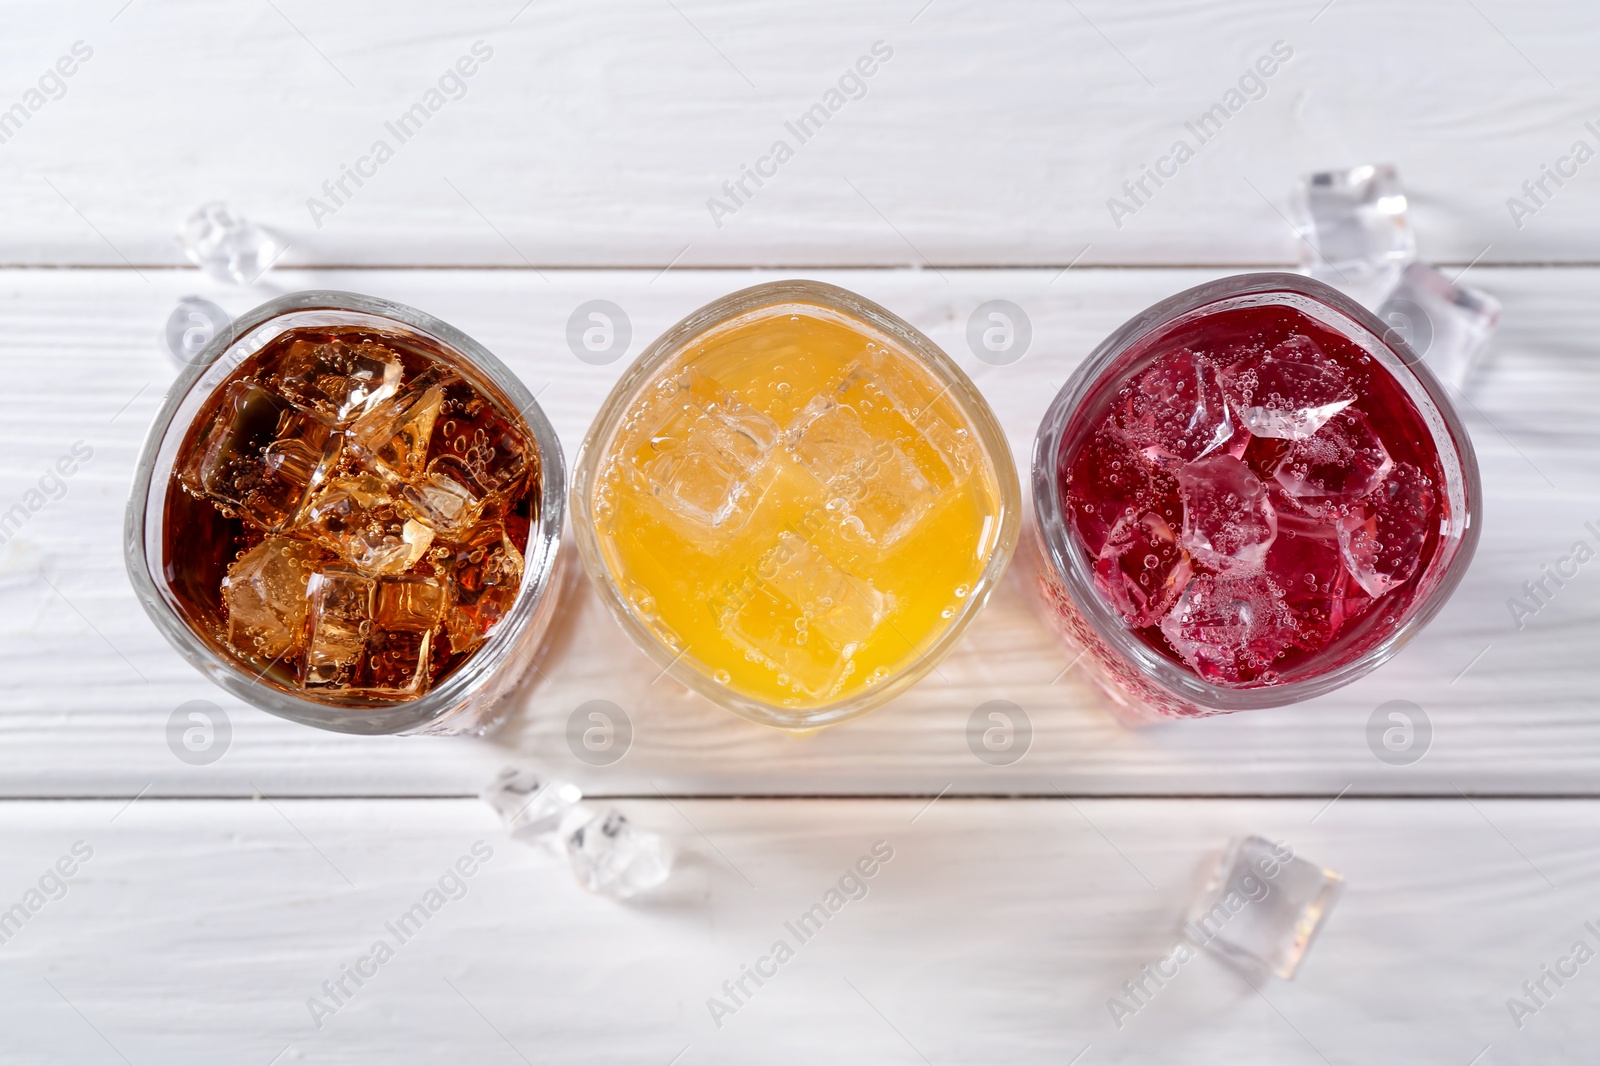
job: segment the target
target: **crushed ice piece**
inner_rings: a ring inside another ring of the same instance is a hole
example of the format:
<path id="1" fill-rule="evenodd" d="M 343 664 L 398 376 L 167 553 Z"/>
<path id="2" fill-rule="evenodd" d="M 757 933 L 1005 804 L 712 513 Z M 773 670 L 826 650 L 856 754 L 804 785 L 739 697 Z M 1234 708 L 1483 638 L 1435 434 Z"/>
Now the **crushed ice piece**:
<path id="1" fill-rule="evenodd" d="M 1357 399 L 1341 367 L 1324 354 L 1312 339 L 1296 334 L 1267 352 L 1246 356 L 1223 370 L 1222 381 L 1229 402 L 1240 415 L 1247 430 L 1255 436 L 1299 440 L 1312 436 L 1335 414 Z"/>
<path id="2" fill-rule="evenodd" d="M 557 833 L 583 796 L 578 786 L 569 782 L 542 777 L 529 770 L 507 767 L 482 791 L 481 798 L 494 808 L 513 837 L 527 841 L 535 841 Z"/>
<path id="3" fill-rule="evenodd" d="M 1120 521 L 1146 513 L 1156 514 L 1175 527 L 1182 523 L 1178 482 L 1171 473 L 1159 467 L 1138 451 L 1118 432 L 1102 429 L 1095 433 L 1074 458 L 1068 493 L 1073 517 L 1088 549 L 1096 556 L 1100 553 L 1111 530 Z"/>
<path id="4" fill-rule="evenodd" d="M 221 585 L 227 610 L 229 643 L 242 653 L 273 660 L 303 645 L 307 615 L 307 586 L 312 573 L 328 557 L 316 547 L 303 541 L 269 536 L 231 563 Z"/>
<path id="5" fill-rule="evenodd" d="M 846 529 L 879 548 L 888 548 L 912 531 L 933 506 L 938 492 L 899 445 L 869 433 L 856 410 L 820 395 L 807 404 L 785 432 L 787 446 L 803 467 L 825 485 L 830 495 L 826 508 L 843 520 Z"/>
<path id="6" fill-rule="evenodd" d="M 615 809 L 597 815 L 571 831 L 566 838 L 566 849 L 573 873 L 579 884 L 589 892 L 626 899 L 661 884 L 670 876 L 673 858 L 671 849 L 660 835 L 637 827 Z"/>
<path id="7" fill-rule="evenodd" d="M 1344 170 L 1317 172 L 1303 178 L 1291 199 L 1292 220 L 1302 239 L 1298 243 L 1303 269 L 1313 277 L 1340 288 L 1369 308 L 1378 306 L 1393 288 L 1405 266 L 1416 258 L 1415 238 L 1407 215 L 1407 199 L 1395 167 L 1389 164 L 1364 164 Z"/>
<path id="8" fill-rule="evenodd" d="M 1181 349 L 1163 355 L 1127 386 L 1127 398 L 1119 414 L 1119 423 L 1130 442 L 1154 460 L 1194 461 L 1224 447 L 1235 434 L 1235 424 L 1224 397 L 1216 368 L 1205 358 L 1188 349 Z"/>
<path id="9" fill-rule="evenodd" d="M 1501 313 L 1501 303 L 1490 294 L 1452 281 L 1428 264 L 1413 262 L 1406 267 L 1396 287 L 1376 310 L 1377 315 L 1420 356 L 1438 378 L 1459 390 L 1466 382 L 1497 328 Z"/>
<path id="10" fill-rule="evenodd" d="M 310 534 L 356 568 L 368 574 L 399 574 L 409 569 L 425 556 L 434 538 L 433 529 L 402 512 L 384 480 L 374 474 L 358 473 L 329 481 L 307 505 L 297 529 Z"/>
<path id="11" fill-rule="evenodd" d="M 1123 518 L 1113 529 L 1095 563 L 1095 583 L 1100 592 L 1129 624 L 1138 627 L 1156 624 L 1178 598 L 1192 575 L 1189 555 L 1180 544 L 1178 535 L 1164 519 L 1154 514 L 1146 514 L 1136 518 Z"/>
<path id="12" fill-rule="evenodd" d="M 1353 579 L 1370 595 L 1376 598 L 1410 579 L 1416 572 L 1430 527 L 1437 523 L 1438 496 L 1432 481 L 1410 462 L 1397 463 L 1382 484 L 1361 503 L 1358 510 L 1339 521 L 1339 541 L 1345 562 Z"/>
<path id="13" fill-rule="evenodd" d="M 1344 505 L 1364 497 L 1382 482 L 1394 465 L 1386 448 L 1361 411 L 1352 408 L 1338 412 L 1312 437 L 1293 441 L 1273 474 L 1279 485 L 1303 504 Z"/>
<path id="14" fill-rule="evenodd" d="M 1184 931 L 1191 940 L 1232 963 L 1254 973 L 1271 973 L 1286 981 L 1292 979 L 1342 891 L 1343 879 L 1339 874 L 1295 855 L 1293 849 L 1283 842 L 1275 844 L 1259 836 L 1234 838 L 1218 859 L 1202 891 L 1193 903 Z"/>
<path id="15" fill-rule="evenodd" d="M 1185 465 L 1177 472 L 1184 502 L 1182 544 L 1198 563 L 1218 571 L 1257 567 L 1263 561 L 1277 534 L 1277 517 L 1265 487 L 1244 461 L 1222 452 Z"/>
<path id="16" fill-rule="evenodd" d="M 1267 683 L 1275 677 L 1272 666 L 1292 643 L 1296 635 L 1293 620 L 1271 580 L 1260 573 L 1240 579 L 1202 576 L 1190 580 L 1178 602 L 1159 625 L 1172 647 L 1203 679 L 1223 685 Z"/>

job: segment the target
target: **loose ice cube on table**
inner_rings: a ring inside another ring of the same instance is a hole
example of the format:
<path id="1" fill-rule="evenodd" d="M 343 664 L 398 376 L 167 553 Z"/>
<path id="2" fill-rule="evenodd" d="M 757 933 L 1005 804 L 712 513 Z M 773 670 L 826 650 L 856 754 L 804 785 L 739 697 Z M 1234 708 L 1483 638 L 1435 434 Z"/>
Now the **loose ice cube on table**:
<path id="1" fill-rule="evenodd" d="M 1292 442 L 1274 474 L 1277 483 L 1304 506 L 1339 507 L 1364 497 L 1381 483 L 1393 466 L 1393 461 L 1384 445 L 1361 412 L 1352 408 L 1337 412 L 1314 436 Z"/>
<path id="2" fill-rule="evenodd" d="M 298 529 L 325 545 L 358 570 L 374 574 L 399 574 L 409 569 L 423 557 L 434 539 L 433 529 L 403 512 L 389 492 L 389 485 L 375 474 L 359 473 L 332 480 L 308 503 Z"/>
<path id="3" fill-rule="evenodd" d="M 891 546 L 912 530 L 933 507 L 938 493 L 907 454 L 893 441 L 869 434 L 856 410 L 820 395 L 808 403 L 785 432 L 786 446 L 799 462 L 826 487 L 829 494 L 828 509 L 844 521 L 846 529 L 881 549 Z"/>
<path id="4" fill-rule="evenodd" d="M 1382 484 L 1360 504 L 1356 512 L 1340 520 L 1339 539 L 1345 562 L 1354 580 L 1371 596 L 1380 596 L 1410 579 L 1416 572 L 1428 532 L 1438 524 L 1438 493 L 1432 481 L 1410 462 L 1396 464 Z"/>
<path id="5" fill-rule="evenodd" d="M 495 809 L 512 836 L 526 840 L 534 840 L 557 832 L 565 819 L 582 797 L 582 791 L 572 783 L 543 777 L 529 770 L 506 767 L 481 794 L 481 798 Z"/>
<path id="6" fill-rule="evenodd" d="M 369 340 L 350 341 L 336 337 L 325 340 L 299 340 L 292 343 L 288 350 L 263 378 L 268 385 L 300 406 L 311 408 L 341 424 L 360 417 L 395 394 L 401 382 L 402 366 L 398 356 L 388 348 Z"/>
<path id="7" fill-rule="evenodd" d="M 371 627 L 372 600 L 375 581 L 352 570 L 330 567 L 313 574 L 308 582 L 309 622 L 303 683 L 309 688 L 338 689 L 352 687 L 353 675 L 364 650 Z"/>
<path id="8" fill-rule="evenodd" d="M 1395 284 L 1403 268 L 1416 258 L 1415 239 L 1407 216 L 1407 199 L 1393 164 L 1368 165 L 1343 170 L 1314 173 L 1304 178 L 1290 202 L 1295 224 L 1303 239 L 1298 243 L 1303 269 L 1313 277 L 1340 288 L 1368 307 L 1378 307 Z"/>
<path id="9" fill-rule="evenodd" d="M 672 854 L 664 839 L 657 834 L 637 827 L 618 811 L 610 810 L 577 827 L 567 837 L 566 848 L 572 870 L 580 885 L 588 891 L 618 898 L 627 898 L 663 883 L 671 872 Z"/>
<path id="10" fill-rule="evenodd" d="M 1238 579 L 1203 576 L 1191 580 L 1176 605 L 1160 623 L 1161 631 L 1183 660 L 1205 679 L 1222 685 L 1270 681 L 1272 665 L 1292 643 L 1296 635 L 1292 617 L 1269 578 L 1260 574 Z"/>
<path id="11" fill-rule="evenodd" d="M 1182 544 L 1199 564 L 1221 571 L 1259 566 L 1273 542 L 1277 531 L 1276 513 L 1263 484 L 1243 461 L 1222 452 L 1185 465 L 1177 472 L 1183 499 Z"/>
<path id="12" fill-rule="evenodd" d="M 1291 979 L 1342 891 L 1342 878 L 1335 872 L 1295 855 L 1290 846 L 1254 836 L 1233 839 L 1219 858 L 1188 917 L 1186 932 L 1200 945 L 1248 971 L 1266 971 L 1286 980 Z"/>
<path id="13" fill-rule="evenodd" d="M 305 637 L 308 580 L 316 568 L 327 559 L 326 553 L 303 541 L 270 536 L 240 557 L 230 566 L 221 586 L 228 616 L 228 641 L 237 651 L 273 660 L 302 646 Z"/>
<path id="14" fill-rule="evenodd" d="M 1156 624 L 1178 598 L 1191 577 L 1190 557 L 1181 544 L 1177 532 L 1162 518 L 1151 513 L 1135 518 L 1124 518 L 1113 529 L 1095 563 L 1095 585 L 1126 621 L 1137 628 Z"/>
<path id="15" fill-rule="evenodd" d="M 1205 358 L 1186 348 L 1162 355 L 1126 387 L 1127 396 L 1118 413 L 1118 423 L 1131 443 L 1155 461 L 1191 462 L 1224 447 L 1235 434 L 1236 425 L 1226 403 L 1217 369 Z"/>
<path id="16" fill-rule="evenodd" d="M 1424 262 L 1408 264 L 1398 284 L 1376 311 L 1393 332 L 1411 346 L 1438 378 L 1454 388 L 1461 389 L 1486 347 L 1500 320 L 1501 308 L 1499 301 L 1485 292 L 1454 282 Z"/>
<path id="17" fill-rule="evenodd" d="M 778 441 L 779 429 L 771 419 L 733 397 L 714 380 L 692 369 L 662 385 L 645 445 L 633 459 L 653 494 L 673 515 L 701 529 L 736 529 L 747 519 L 758 476 Z"/>
<path id="18" fill-rule="evenodd" d="M 183 471 L 183 481 L 190 490 L 224 504 L 269 533 L 281 532 L 295 521 L 312 487 L 323 479 L 339 453 L 340 438 L 337 432 L 317 415 L 247 380 L 230 384 L 223 393 L 217 412 L 192 454 L 192 463 Z"/>
<path id="19" fill-rule="evenodd" d="M 1262 437 L 1302 440 L 1315 434 L 1332 416 L 1354 402 L 1357 396 L 1347 381 L 1344 371 L 1324 355 L 1313 339 L 1297 334 L 1264 353 L 1248 355 L 1226 368 L 1221 377 L 1228 400 L 1251 434 Z"/>

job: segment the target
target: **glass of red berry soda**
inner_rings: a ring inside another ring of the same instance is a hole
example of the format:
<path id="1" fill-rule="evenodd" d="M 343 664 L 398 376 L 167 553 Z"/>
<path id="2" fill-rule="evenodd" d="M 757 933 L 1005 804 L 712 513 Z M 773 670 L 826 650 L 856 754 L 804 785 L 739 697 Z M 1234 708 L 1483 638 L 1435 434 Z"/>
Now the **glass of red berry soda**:
<path id="1" fill-rule="evenodd" d="M 1367 310 L 1325 284 L 1298 275 L 1260 272 L 1227 278 L 1182 292 L 1140 313 L 1105 339 L 1053 400 L 1035 441 L 1032 476 L 1039 587 L 1048 618 L 1128 718 L 1191 717 L 1294 703 L 1345 685 L 1386 661 L 1436 614 L 1459 582 L 1474 552 L 1482 490 L 1472 446 L 1440 383 L 1408 345 Z"/>

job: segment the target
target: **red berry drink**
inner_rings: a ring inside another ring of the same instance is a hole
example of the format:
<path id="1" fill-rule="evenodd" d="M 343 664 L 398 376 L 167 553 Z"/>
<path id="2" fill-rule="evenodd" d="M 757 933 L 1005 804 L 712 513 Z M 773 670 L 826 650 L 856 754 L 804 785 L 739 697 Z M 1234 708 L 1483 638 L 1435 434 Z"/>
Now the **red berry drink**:
<path id="1" fill-rule="evenodd" d="M 1228 279 L 1179 295 L 1136 318 L 1101 346 L 1057 397 L 1036 444 L 1034 477 L 1044 599 L 1064 636 L 1090 653 L 1100 680 L 1122 704 L 1139 711 L 1188 716 L 1293 702 L 1341 685 L 1378 665 L 1441 606 L 1471 556 L 1479 486 L 1470 444 L 1439 386 L 1410 350 L 1364 310 L 1327 287 L 1299 276 L 1267 274 Z"/>

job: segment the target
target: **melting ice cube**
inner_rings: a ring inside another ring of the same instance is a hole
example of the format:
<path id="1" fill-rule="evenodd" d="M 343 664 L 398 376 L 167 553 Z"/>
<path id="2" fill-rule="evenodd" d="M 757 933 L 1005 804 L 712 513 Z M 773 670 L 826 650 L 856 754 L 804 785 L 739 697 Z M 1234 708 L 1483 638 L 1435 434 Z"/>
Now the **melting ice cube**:
<path id="1" fill-rule="evenodd" d="M 1182 543 L 1195 560 L 1217 571 L 1256 567 L 1263 561 L 1277 534 L 1277 517 L 1264 485 L 1243 461 L 1223 452 L 1185 465 L 1178 472 L 1184 503 Z"/>
<path id="2" fill-rule="evenodd" d="M 712 379 L 692 369 L 663 387 L 665 413 L 658 413 L 646 445 L 634 459 L 654 494 L 671 513 L 699 528 L 732 530 L 742 526 L 749 513 L 755 480 L 778 441 L 778 425 L 757 410 L 737 400 Z"/>
<path id="3" fill-rule="evenodd" d="M 525 840 L 536 840 L 558 831 L 569 813 L 573 811 L 582 796 L 581 790 L 573 783 L 542 777 L 529 770 L 507 767 L 482 791 L 481 798 L 495 809 L 513 836 Z"/>
<path id="4" fill-rule="evenodd" d="M 340 450 L 340 435 L 320 417 L 249 381 L 238 381 L 226 387 L 214 417 L 194 451 L 192 461 L 183 473 L 183 481 L 191 490 L 230 507 L 269 533 L 281 532 L 295 521 L 311 489 L 330 469 Z"/>
<path id="5" fill-rule="evenodd" d="M 713 604 L 726 635 L 752 658 L 778 673 L 780 682 L 813 699 L 830 696 L 853 670 L 854 651 L 870 637 L 889 609 L 889 599 L 862 579 L 849 576 L 807 540 L 785 532 L 759 562 L 754 576 L 736 589 L 729 598 Z"/>
<path id="6" fill-rule="evenodd" d="M 296 340 L 265 379 L 267 384 L 300 406 L 311 408 L 341 424 L 364 415 L 395 394 L 401 382 L 402 366 L 393 350 L 369 340 L 358 340 L 353 343 L 335 336 L 326 340 Z"/>
<path id="7" fill-rule="evenodd" d="M 1315 434 L 1327 421 L 1357 399 L 1343 372 L 1310 338 L 1297 334 L 1266 352 L 1246 356 L 1224 370 L 1221 380 L 1229 402 L 1240 414 L 1248 431 L 1255 436 L 1302 440 Z"/>
<path id="8" fill-rule="evenodd" d="M 1224 447 L 1235 434 L 1235 423 L 1227 406 L 1217 370 L 1207 359 L 1185 348 L 1163 355 L 1128 385 L 1126 401 L 1119 413 L 1119 423 L 1130 442 L 1155 460 L 1193 461 Z"/>
<path id="9" fill-rule="evenodd" d="M 969 430 L 938 414 L 938 405 L 948 392 L 932 381 L 916 378 L 907 360 L 895 358 L 875 343 L 869 343 L 866 352 L 848 369 L 833 399 L 857 412 L 867 432 L 875 438 L 900 441 L 925 475 L 940 488 L 969 475 L 982 460 L 981 453 Z"/>
<path id="10" fill-rule="evenodd" d="M 1180 544 L 1178 535 L 1164 519 L 1154 514 L 1145 514 L 1135 519 L 1126 517 L 1113 528 L 1095 564 L 1095 585 L 1125 620 L 1138 627 L 1156 624 L 1176 600 L 1191 577 L 1190 557 Z"/>
<path id="11" fill-rule="evenodd" d="M 359 473 L 331 480 L 307 505 L 298 530 L 315 538 L 357 569 L 370 574 L 399 574 L 409 569 L 425 555 L 435 536 L 432 528 L 399 511 L 384 480 L 373 474 Z"/>
<path id="12" fill-rule="evenodd" d="M 1410 579 L 1416 572 L 1429 529 L 1437 523 L 1438 496 L 1432 481 L 1413 465 L 1403 461 L 1395 466 L 1383 483 L 1359 505 L 1358 511 L 1340 520 L 1339 539 L 1345 562 L 1353 578 L 1369 594 L 1378 597 Z"/>
<path id="13" fill-rule="evenodd" d="M 307 612 L 307 585 L 313 571 L 327 558 L 326 554 L 304 541 L 269 536 L 231 564 L 221 586 L 228 613 L 228 641 L 242 652 L 273 660 L 303 645 Z"/>
<path id="14" fill-rule="evenodd" d="M 374 580 L 351 570 L 329 567 L 312 575 L 308 583 L 310 621 L 305 660 L 304 683 L 308 688 L 335 690 L 352 687 L 353 674 L 364 650 L 371 625 L 371 611 Z"/>
<path id="15" fill-rule="evenodd" d="M 566 848 L 572 871 L 581 886 L 590 892 L 621 898 L 628 898 L 663 883 L 671 873 L 672 854 L 664 839 L 657 834 L 637 827 L 618 811 L 610 810 L 577 827 L 567 837 Z"/>
<path id="16" fill-rule="evenodd" d="M 1314 436 L 1292 442 L 1273 477 L 1285 491 L 1306 505 L 1338 507 L 1364 497 L 1381 483 L 1393 466 L 1393 460 L 1364 415 L 1354 408 L 1337 412 Z"/>
<path id="17" fill-rule="evenodd" d="M 184 222 L 179 231 L 179 240 L 187 257 L 212 277 L 242 285 L 252 285 L 271 265 L 280 252 L 279 243 L 268 231 L 231 211 L 223 202 L 211 202 L 202 206 Z"/>
<path id="18" fill-rule="evenodd" d="M 893 441 L 869 434 L 856 410 L 819 395 L 802 410 L 785 433 L 787 446 L 800 463 L 825 485 L 830 495 L 827 507 L 841 518 L 849 530 L 879 548 L 888 548 L 909 533 L 933 507 L 938 494 L 910 457 Z"/>
<path id="19" fill-rule="evenodd" d="M 1290 201 L 1294 222 L 1303 239 L 1298 244 L 1304 270 L 1312 276 L 1340 288 L 1370 308 L 1378 305 L 1393 287 L 1403 267 L 1416 258 L 1415 240 L 1407 215 L 1407 199 L 1395 167 L 1390 164 L 1364 164 L 1344 170 L 1313 173 L 1304 178 Z"/>
<path id="20" fill-rule="evenodd" d="M 1272 665 L 1293 642 L 1295 635 L 1293 620 L 1269 578 L 1260 574 L 1238 579 L 1204 576 L 1192 580 L 1170 613 L 1161 622 L 1160 629 L 1179 655 L 1205 679 L 1225 686 L 1270 681 Z"/>

